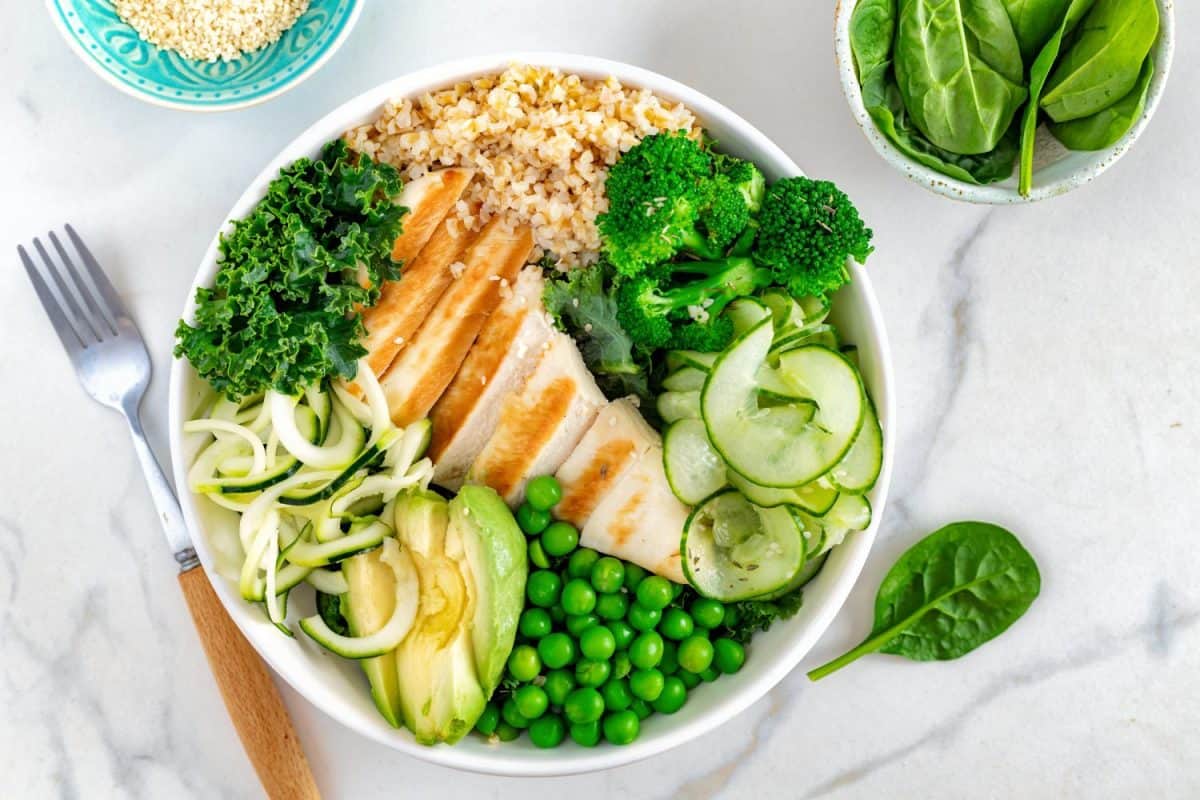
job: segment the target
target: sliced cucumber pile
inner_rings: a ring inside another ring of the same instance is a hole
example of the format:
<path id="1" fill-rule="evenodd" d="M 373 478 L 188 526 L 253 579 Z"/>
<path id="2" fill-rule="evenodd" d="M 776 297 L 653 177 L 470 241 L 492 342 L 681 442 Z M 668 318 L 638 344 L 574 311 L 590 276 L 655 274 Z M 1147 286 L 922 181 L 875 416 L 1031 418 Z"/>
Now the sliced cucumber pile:
<path id="1" fill-rule="evenodd" d="M 664 469 L 673 492 L 683 503 L 694 506 L 681 545 L 686 576 L 701 594 L 725 601 L 774 598 L 803 585 L 817 574 L 828 552 L 852 532 L 869 526 L 872 512 L 865 495 L 876 483 L 882 466 L 883 438 L 879 420 L 860 376 L 855 348 L 843 348 L 835 329 L 826 322 L 830 304 L 823 298 L 794 298 L 774 288 L 758 298 L 741 298 L 726 308 L 736 339 L 721 353 L 671 352 L 657 409 L 669 426 L 664 435 Z"/>

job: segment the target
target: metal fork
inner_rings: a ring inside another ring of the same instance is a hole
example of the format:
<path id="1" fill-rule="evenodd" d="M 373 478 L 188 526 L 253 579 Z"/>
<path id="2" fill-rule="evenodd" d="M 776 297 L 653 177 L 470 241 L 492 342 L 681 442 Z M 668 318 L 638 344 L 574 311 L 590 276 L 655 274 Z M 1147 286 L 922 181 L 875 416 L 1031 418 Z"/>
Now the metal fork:
<path id="1" fill-rule="evenodd" d="M 198 561 L 175 494 L 145 438 L 138 410 L 151 376 L 150 356 L 138 329 L 99 264 L 69 223 L 64 229 L 86 271 L 86 279 L 55 232 L 47 234 L 58 261 L 37 237 L 31 243 L 43 266 L 40 271 L 25 246 L 16 249 L 38 297 L 74 367 L 85 390 L 95 400 L 120 412 L 125 418 L 167 540 L 180 570 L 179 580 L 213 672 L 240 737 L 270 797 L 315 798 L 320 796 L 284 705 L 263 664 L 223 608 Z"/>

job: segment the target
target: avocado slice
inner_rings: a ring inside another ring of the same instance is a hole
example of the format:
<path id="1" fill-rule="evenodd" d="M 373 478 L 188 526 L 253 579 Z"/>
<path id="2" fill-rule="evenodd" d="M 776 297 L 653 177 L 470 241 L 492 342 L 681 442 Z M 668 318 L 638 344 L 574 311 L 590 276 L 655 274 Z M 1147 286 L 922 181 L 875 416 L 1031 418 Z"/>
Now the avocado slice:
<path id="1" fill-rule="evenodd" d="M 448 503 L 435 493 L 420 490 L 401 497 L 396 501 L 395 518 L 398 539 L 414 561 L 420 581 L 420 599 L 417 622 L 393 656 L 398 674 L 400 709 L 405 724 L 422 744 L 457 741 L 473 728 L 488 700 L 477 674 L 470 625 L 477 595 L 463 552 L 462 538 L 457 529 L 451 529 Z"/>
<path id="2" fill-rule="evenodd" d="M 364 636 L 379 631 L 394 612 L 396 591 L 395 574 L 392 568 L 381 560 L 382 547 L 342 561 L 342 571 L 350 590 L 341 598 L 341 609 L 353 636 Z M 372 697 L 378 710 L 391 726 L 401 727 L 400 695 L 396 661 L 391 652 L 383 655 L 358 661 L 368 678 Z"/>
<path id="3" fill-rule="evenodd" d="M 490 697 L 500 680 L 515 640 L 518 622 L 523 606 L 527 572 L 526 539 L 508 507 L 497 492 L 487 486 L 467 485 L 449 504 L 450 549 L 456 549 L 455 541 L 461 541 L 461 550 L 473 583 L 475 599 L 470 627 L 475 665 L 485 696 Z"/>

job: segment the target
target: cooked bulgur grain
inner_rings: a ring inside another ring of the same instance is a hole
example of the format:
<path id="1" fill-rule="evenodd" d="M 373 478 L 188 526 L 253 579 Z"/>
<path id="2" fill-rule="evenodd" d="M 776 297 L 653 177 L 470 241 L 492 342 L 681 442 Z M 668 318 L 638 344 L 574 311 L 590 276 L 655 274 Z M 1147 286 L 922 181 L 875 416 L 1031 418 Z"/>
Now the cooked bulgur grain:
<path id="1" fill-rule="evenodd" d="M 310 0 L 115 0 L 114 7 L 120 18 L 133 27 L 143 39 L 159 47 L 176 51 L 186 58 L 202 61 L 232 60 L 276 41 L 307 10 Z"/>
<path id="2" fill-rule="evenodd" d="M 667 130 L 685 130 L 699 136 L 699 126 L 692 112 L 681 104 L 666 102 L 647 90 L 625 88 L 613 77 L 596 81 L 542 67 L 515 64 L 501 74 L 488 76 L 418 97 L 392 100 L 375 122 L 349 131 L 345 136 L 351 147 L 399 167 L 410 180 L 433 170 L 456 165 L 480 170 L 455 210 L 463 224 L 475 230 L 500 211 L 532 227 L 536 242 L 535 261 L 543 251 L 556 255 L 562 268 L 594 262 L 600 246 L 594 218 L 608 206 L 602 190 L 609 166 L 646 135 Z"/>

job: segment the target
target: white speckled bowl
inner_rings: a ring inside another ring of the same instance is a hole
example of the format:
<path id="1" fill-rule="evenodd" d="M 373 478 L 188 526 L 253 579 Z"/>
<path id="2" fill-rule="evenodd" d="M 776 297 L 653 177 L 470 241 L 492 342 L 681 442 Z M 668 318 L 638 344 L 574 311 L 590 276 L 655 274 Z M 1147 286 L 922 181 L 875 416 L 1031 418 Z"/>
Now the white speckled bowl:
<path id="1" fill-rule="evenodd" d="M 795 617 L 754 638 L 743 670 L 696 689 L 682 710 L 671 716 L 655 715 L 647 721 L 635 743 L 621 748 L 608 745 L 587 749 L 568 742 L 553 750 L 538 750 L 525 737 L 514 743 L 492 745 L 473 735 L 454 746 L 423 747 L 407 731 L 391 729 L 373 707 L 364 677 L 356 664 L 328 654 L 301 633 L 293 640 L 278 634 L 259 609 L 241 600 L 229 568 L 239 562 L 235 515 L 187 492 L 187 470 L 195 455 L 197 442 L 182 433 L 182 426 L 210 395 L 210 390 L 185 360 L 172 364 L 169 393 L 171 462 L 183 512 L 199 555 L 231 617 L 253 645 L 282 678 L 330 717 L 370 738 L 412 756 L 451 767 L 498 774 L 544 776 L 605 769 L 652 756 L 705 733 L 747 708 L 796 667 L 833 620 L 859 575 L 883 517 L 892 468 L 896 426 L 890 355 L 882 317 L 865 270 L 853 263 L 852 282 L 834 297 L 833 318 L 848 341 L 858 344 L 863 376 L 876 402 L 885 434 L 883 473 L 870 495 L 875 520 L 867 530 L 852 535 L 834 551 L 820 575 L 805 589 L 805 605 Z M 648 88 L 662 96 L 686 103 L 728 151 L 755 160 L 771 178 L 802 173 L 798 165 L 749 123 L 719 103 L 675 81 L 636 67 L 589 57 L 541 53 L 509 53 L 454 62 L 407 75 L 365 92 L 316 122 L 267 164 L 227 215 L 229 219 L 245 217 L 281 167 L 299 157 L 316 155 L 322 145 L 348 128 L 374 119 L 390 97 L 410 96 L 500 70 L 514 62 L 549 65 L 587 77 L 615 76 L 626 85 Z M 182 315 L 191 320 L 196 285 L 211 285 L 216 269 L 217 242 L 215 238 L 201 262 Z M 313 612 L 313 602 L 305 591 L 288 603 L 291 621 Z"/>
<path id="2" fill-rule="evenodd" d="M 1152 51 L 1155 57 L 1155 70 L 1142 116 L 1119 142 L 1105 150 L 1090 152 L 1069 151 L 1042 128 L 1039 132 L 1035 154 L 1034 185 L 1028 197 L 1019 195 L 1016 174 L 1003 181 L 986 185 L 977 185 L 951 178 L 912 160 L 899 150 L 877 128 L 865 108 L 849 41 L 849 22 L 858 0 L 839 0 L 835 13 L 835 51 L 844 92 L 856 120 L 878 154 L 890 165 L 927 189 L 954 199 L 983 204 L 1011 204 L 1036 201 L 1064 194 L 1095 179 L 1110 167 L 1132 147 L 1153 116 L 1164 91 L 1171 65 L 1175 43 L 1174 0 L 1157 0 L 1160 11 L 1160 33 Z"/>

